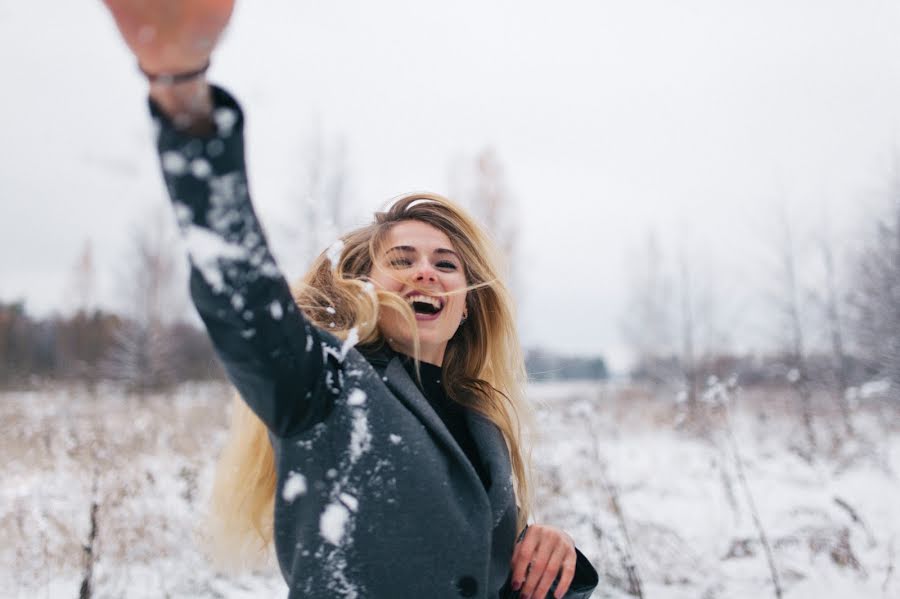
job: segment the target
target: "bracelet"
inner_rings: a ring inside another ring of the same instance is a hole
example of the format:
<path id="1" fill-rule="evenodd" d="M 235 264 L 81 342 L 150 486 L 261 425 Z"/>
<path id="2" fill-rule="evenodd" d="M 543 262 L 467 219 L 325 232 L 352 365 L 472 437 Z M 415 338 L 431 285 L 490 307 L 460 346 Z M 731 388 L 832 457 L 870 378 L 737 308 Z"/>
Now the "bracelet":
<path id="1" fill-rule="evenodd" d="M 147 71 L 138 63 L 138 69 L 148 80 L 152 84 L 170 85 L 187 82 L 204 74 L 210 66 L 210 62 L 207 58 L 206 64 L 195 70 L 176 73 L 172 73 L 154 74 Z"/>

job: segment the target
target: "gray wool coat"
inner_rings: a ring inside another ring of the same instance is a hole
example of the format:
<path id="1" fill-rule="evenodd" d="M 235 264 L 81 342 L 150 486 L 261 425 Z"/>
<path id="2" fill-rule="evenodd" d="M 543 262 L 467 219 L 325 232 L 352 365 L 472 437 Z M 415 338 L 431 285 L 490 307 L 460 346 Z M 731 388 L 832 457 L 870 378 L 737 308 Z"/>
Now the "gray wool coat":
<path id="1" fill-rule="evenodd" d="M 228 375 L 248 405 L 268 427 L 276 459 L 277 479 L 274 519 L 274 541 L 279 564 L 289 589 L 289 598 L 496 598 L 508 575 L 516 534 L 517 509 L 512 484 L 510 460 L 503 436 L 492 422 L 468 410 L 466 420 L 491 483 L 485 487 L 472 464 L 397 358 L 389 352 L 364 355 L 353 346 L 352 334 L 346 343 L 308 323 L 296 307 L 288 287 L 271 254 L 251 204 L 244 164 L 241 110 L 233 98 L 219 88 L 214 88 L 216 134 L 197 138 L 177 131 L 152 104 L 163 174 L 190 257 L 192 297 Z"/>

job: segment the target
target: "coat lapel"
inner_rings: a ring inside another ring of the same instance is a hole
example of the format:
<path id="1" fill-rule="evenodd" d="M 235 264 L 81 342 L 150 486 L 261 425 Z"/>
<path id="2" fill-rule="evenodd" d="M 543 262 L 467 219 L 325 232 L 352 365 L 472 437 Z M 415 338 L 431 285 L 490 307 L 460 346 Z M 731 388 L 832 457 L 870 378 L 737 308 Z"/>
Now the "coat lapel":
<path id="1" fill-rule="evenodd" d="M 468 408 L 465 412 L 467 423 L 483 464 L 490 474 L 491 483 L 487 493 L 491 508 L 493 525 L 498 524 L 510 502 L 513 492 L 511 480 L 511 469 L 508 451 L 501 432 L 491 421 Z M 483 490 L 480 479 L 473 466 L 448 429 L 408 374 L 399 359 L 393 358 L 388 361 L 384 374 L 386 379 L 385 383 L 391 390 L 423 423 L 454 458 L 462 462 L 472 480 Z"/>
<path id="2" fill-rule="evenodd" d="M 472 477 L 482 486 L 476 471 L 444 423 L 410 377 L 399 359 L 393 357 L 388 363 L 385 370 L 386 384 L 401 401 L 421 420 L 428 430 L 432 432 L 448 452 L 456 459 L 464 463 Z"/>
<path id="3" fill-rule="evenodd" d="M 485 468 L 489 471 L 491 480 L 488 495 L 491 507 L 494 527 L 498 525 L 506 509 L 513 500 L 512 474 L 508 448 L 501 432 L 494 423 L 475 411 L 467 410 L 466 414 L 467 422 Z"/>

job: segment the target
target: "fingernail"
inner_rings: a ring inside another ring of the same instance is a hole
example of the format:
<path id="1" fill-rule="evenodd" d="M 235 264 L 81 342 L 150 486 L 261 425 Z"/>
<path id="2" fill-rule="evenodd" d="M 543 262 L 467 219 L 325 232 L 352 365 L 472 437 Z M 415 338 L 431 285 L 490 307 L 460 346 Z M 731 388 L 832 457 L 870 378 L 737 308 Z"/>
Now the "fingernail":
<path id="1" fill-rule="evenodd" d="M 518 591 L 521 587 L 522 586 L 522 582 L 520 581 L 514 581 L 512 585 L 512 590 L 514 591 Z"/>

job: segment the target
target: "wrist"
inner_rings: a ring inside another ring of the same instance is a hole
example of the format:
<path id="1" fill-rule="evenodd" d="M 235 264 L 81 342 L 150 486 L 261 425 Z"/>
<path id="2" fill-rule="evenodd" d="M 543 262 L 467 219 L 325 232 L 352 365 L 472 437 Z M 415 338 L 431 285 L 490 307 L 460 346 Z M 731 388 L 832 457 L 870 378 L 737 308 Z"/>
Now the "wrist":
<path id="1" fill-rule="evenodd" d="M 208 57 L 201 65 L 192 67 L 164 68 L 147 69 L 138 61 L 138 68 L 151 84 L 156 85 L 173 85 L 186 83 L 204 76 L 210 65 L 210 61 Z"/>
<path id="2" fill-rule="evenodd" d="M 172 122 L 177 129 L 196 134 L 208 134 L 213 132 L 215 128 L 212 117 L 213 105 L 211 90 L 205 76 L 201 74 L 184 81 L 172 82 L 168 80 L 150 81 L 149 94 L 151 99 Z"/>

